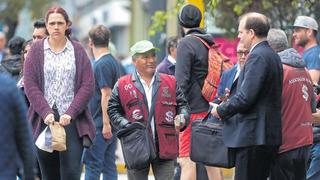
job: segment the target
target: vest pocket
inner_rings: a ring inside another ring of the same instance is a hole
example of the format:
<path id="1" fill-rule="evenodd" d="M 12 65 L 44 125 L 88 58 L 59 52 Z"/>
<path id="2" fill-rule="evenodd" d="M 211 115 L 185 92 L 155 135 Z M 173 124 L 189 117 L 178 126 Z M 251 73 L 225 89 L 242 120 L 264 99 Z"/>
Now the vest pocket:
<path id="1" fill-rule="evenodd" d="M 161 159 L 175 159 L 178 155 L 178 138 L 176 134 L 175 133 L 175 129 L 174 132 L 166 133 L 164 133 L 162 137 L 163 137 L 162 142 L 162 144 L 160 139 L 159 138 L 160 148 L 160 152 L 159 154 Z"/>

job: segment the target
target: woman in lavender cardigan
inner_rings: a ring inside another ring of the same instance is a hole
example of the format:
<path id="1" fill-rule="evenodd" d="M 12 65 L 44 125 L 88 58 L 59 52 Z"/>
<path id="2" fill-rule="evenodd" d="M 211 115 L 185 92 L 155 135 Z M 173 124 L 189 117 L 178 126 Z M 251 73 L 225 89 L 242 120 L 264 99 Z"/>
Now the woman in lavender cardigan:
<path id="1" fill-rule="evenodd" d="M 58 6 L 54 6 L 49 9 L 45 17 L 46 25 L 49 35 L 47 38 L 34 42 L 29 52 L 25 62 L 24 71 L 25 92 L 30 102 L 28 117 L 33 127 L 34 138 L 36 139 L 41 131 L 49 124 L 56 120 L 66 129 L 67 145 L 67 150 L 62 152 L 55 151 L 50 153 L 37 149 L 37 154 L 43 180 L 52 179 L 57 180 L 61 179 L 76 180 L 80 180 L 81 168 L 81 158 L 83 147 L 83 139 L 88 139 L 92 141 L 95 135 L 95 126 L 92 117 L 87 108 L 87 104 L 93 93 L 94 87 L 94 79 L 90 62 L 84 49 L 79 43 L 69 39 L 71 23 L 65 10 Z"/>

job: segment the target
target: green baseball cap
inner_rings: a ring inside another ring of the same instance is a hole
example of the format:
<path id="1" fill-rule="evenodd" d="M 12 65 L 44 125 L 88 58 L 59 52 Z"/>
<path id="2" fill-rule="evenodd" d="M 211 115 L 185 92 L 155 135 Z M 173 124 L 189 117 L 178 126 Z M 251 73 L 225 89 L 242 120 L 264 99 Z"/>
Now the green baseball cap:
<path id="1" fill-rule="evenodd" d="M 134 44 L 130 49 L 131 56 L 136 55 L 134 54 L 139 54 L 147 52 L 151 50 L 153 50 L 158 51 L 159 49 L 153 46 L 153 45 L 150 41 L 146 40 L 141 40 L 143 41 L 140 41 Z"/>

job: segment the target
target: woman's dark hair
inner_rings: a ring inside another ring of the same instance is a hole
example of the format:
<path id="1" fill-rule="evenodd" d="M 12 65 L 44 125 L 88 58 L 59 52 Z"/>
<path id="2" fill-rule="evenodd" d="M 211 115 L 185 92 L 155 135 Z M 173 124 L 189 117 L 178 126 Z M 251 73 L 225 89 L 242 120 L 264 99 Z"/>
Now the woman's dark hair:
<path id="1" fill-rule="evenodd" d="M 20 74 L 23 74 L 23 67 L 25 59 L 24 58 L 24 54 L 27 53 L 25 49 L 29 44 L 31 46 L 33 41 L 31 40 L 33 39 L 28 39 L 30 40 L 25 41 L 22 46 L 21 59 L 22 66 Z"/>
<path id="2" fill-rule="evenodd" d="M 25 39 L 21 37 L 17 36 L 9 40 L 8 45 L 9 50 L 12 56 L 13 55 L 20 55 L 22 51 L 22 47 L 24 42 L 25 42 Z"/>
<path id="3" fill-rule="evenodd" d="M 62 7 L 58 6 L 52 6 L 47 12 L 45 17 L 45 21 L 48 22 L 49 15 L 53 13 L 57 13 L 61 14 L 64 18 L 67 24 L 68 26 L 69 24 L 69 28 L 65 31 L 65 34 L 69 39 L 71 34 L 71 30 L 70 26 L 72 25 L 72 22 L 71 22 L 67 13 Z"/>

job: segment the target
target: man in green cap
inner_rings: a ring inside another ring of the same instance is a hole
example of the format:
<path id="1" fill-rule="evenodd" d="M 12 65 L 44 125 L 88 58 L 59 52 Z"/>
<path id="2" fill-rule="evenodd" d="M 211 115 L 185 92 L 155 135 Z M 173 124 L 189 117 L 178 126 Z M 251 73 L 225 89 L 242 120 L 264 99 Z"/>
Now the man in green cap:
<path id="1" fill-rule="evenodd" d="M 129 128 L 132 123 L 137 122 L 143 123 L 148 129 L 150 139 L 156 153 L 156 157 L 154 157 L 147 162 L 146 168 L 138 169 L 127 169 L 128 180 L 147 180 L 150 166 L 151 164 L 153 172 L 156 179 L 163 180 L 173 179 L 174 171 L 174 161 L 178 154 L 178 144 L 177 133 L 184 130 L 189 121 L 190 111 L 187 101 L 179 86 L 177 86 L 175 77 L 168 75 L 156 72 L 156 58 L 155 53 L 157 49 L 153 45 L 150 41 L 144 40 L 138 42 L 131 47 L 132 61 L 137 70 L 132 74 L 127 75 L 119 79 L 112 92 L 108 106 L 108 114 L 113 125 L 118 129 Z"/>

